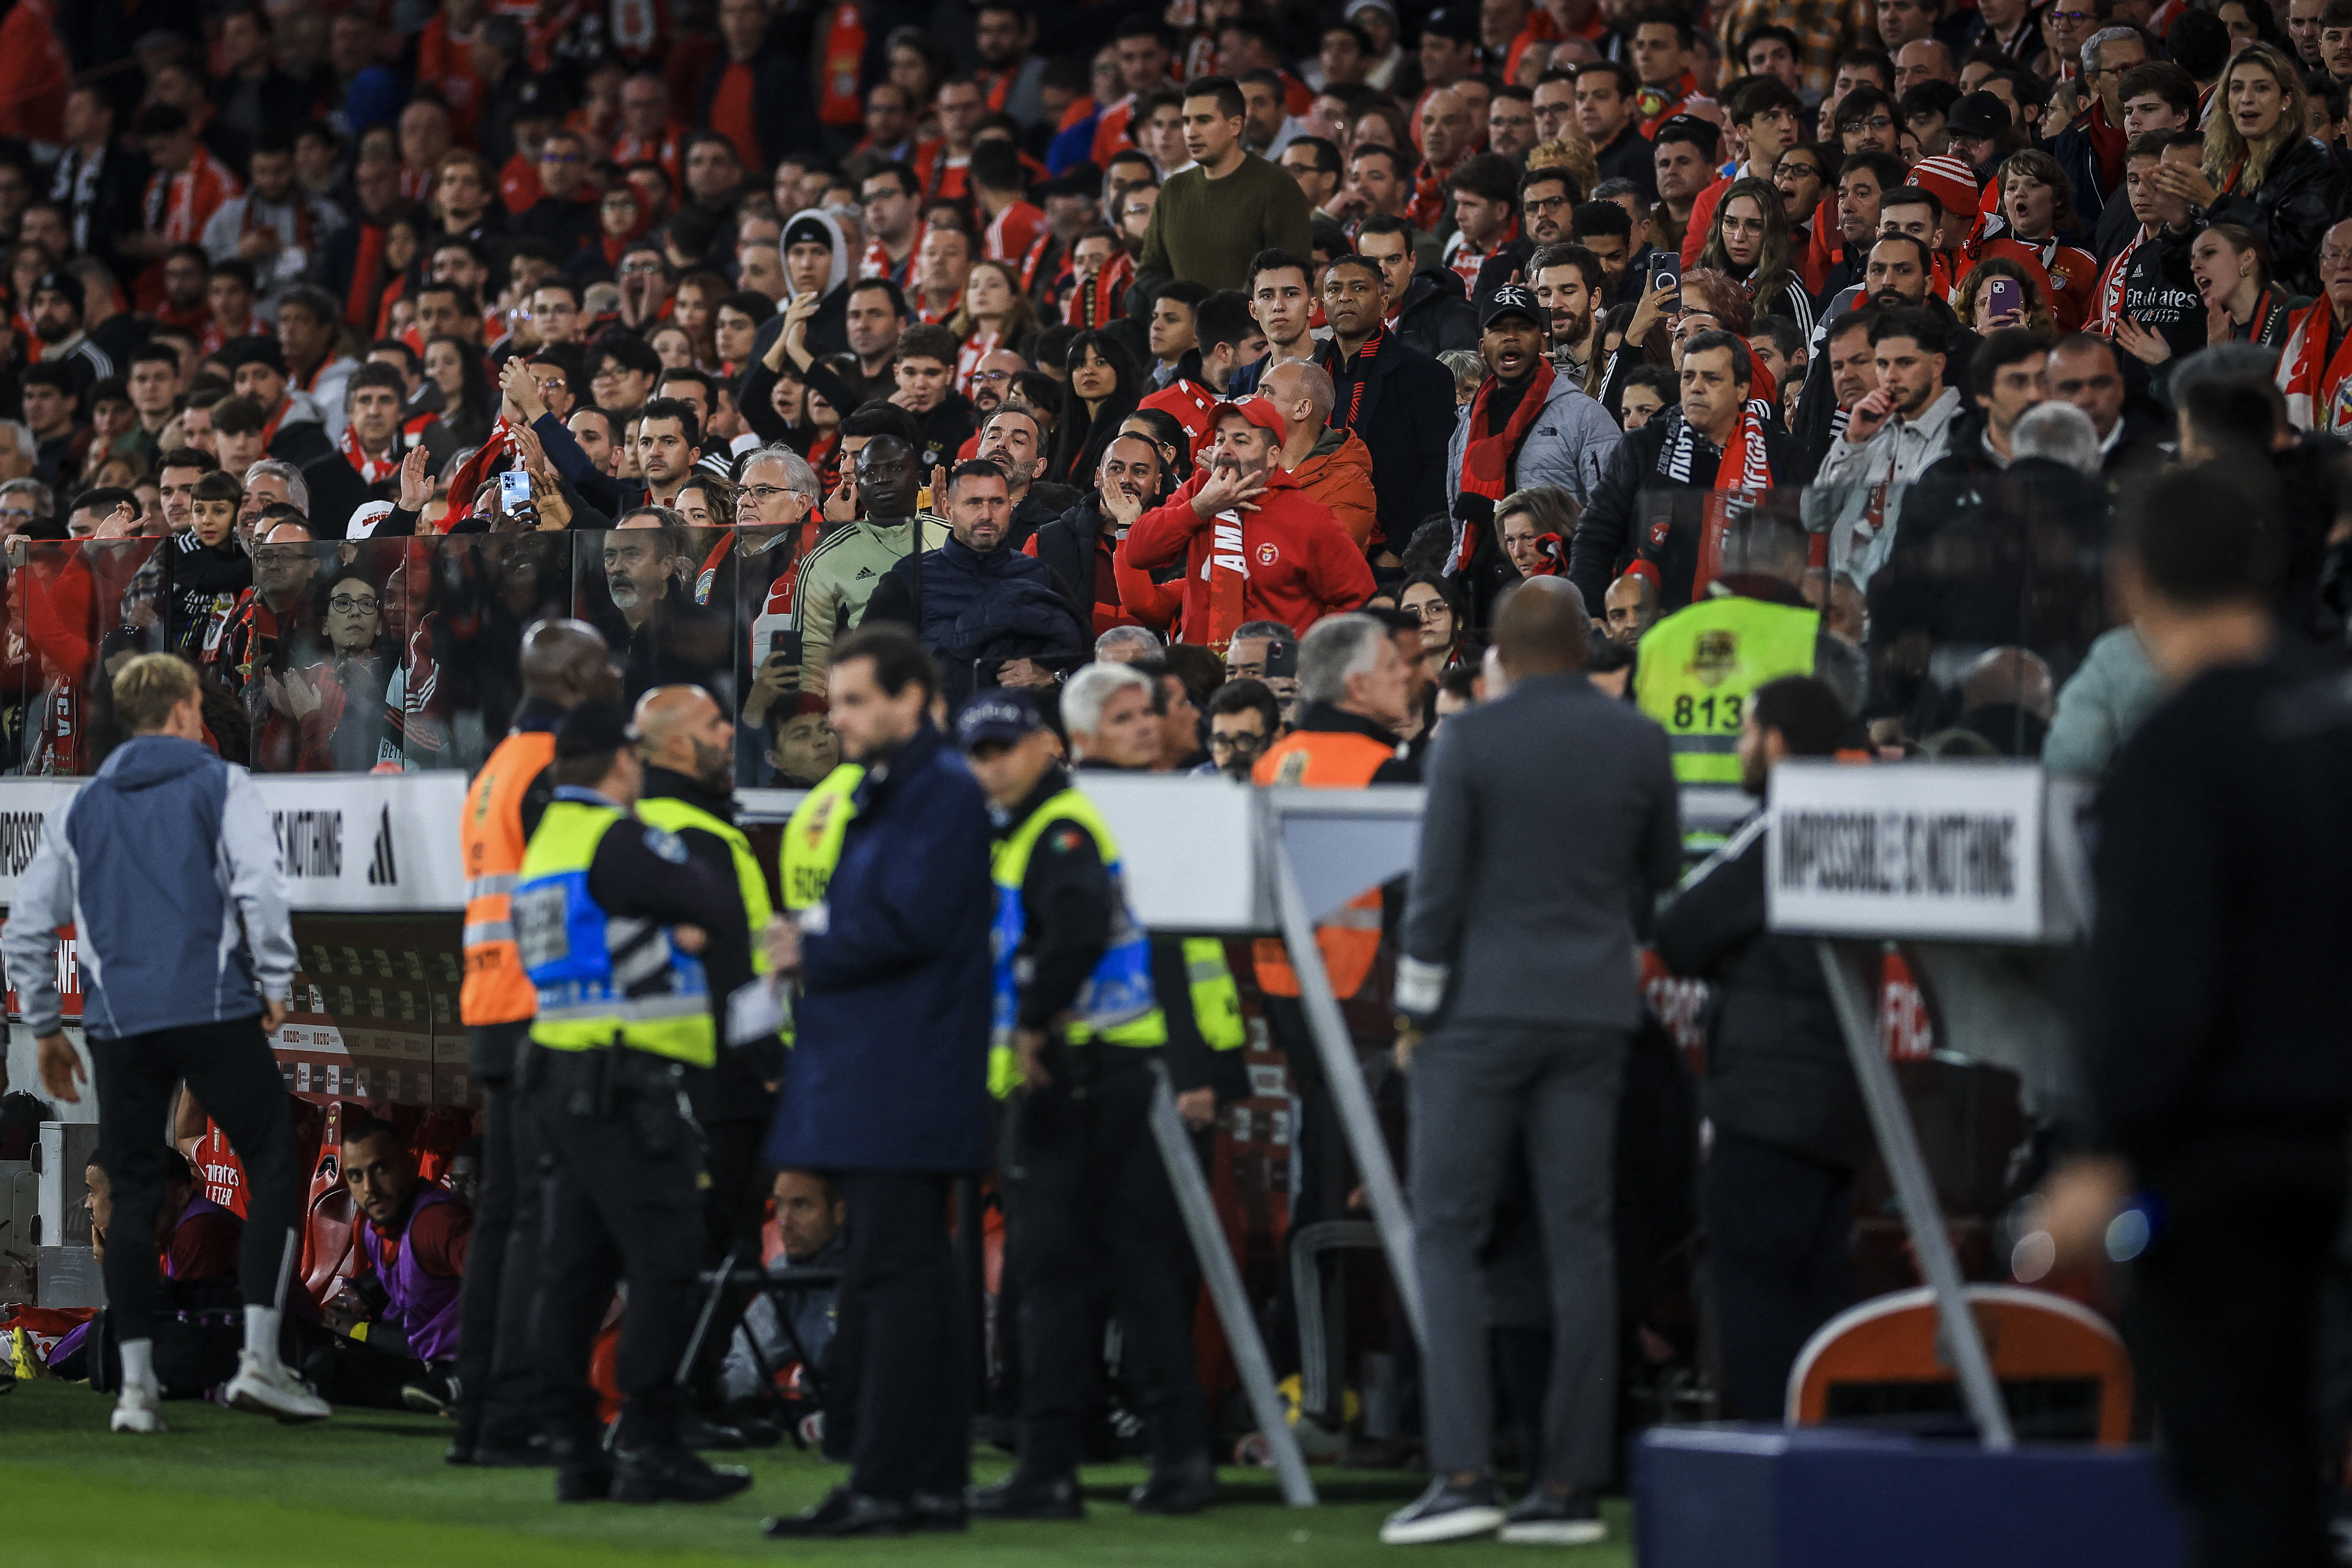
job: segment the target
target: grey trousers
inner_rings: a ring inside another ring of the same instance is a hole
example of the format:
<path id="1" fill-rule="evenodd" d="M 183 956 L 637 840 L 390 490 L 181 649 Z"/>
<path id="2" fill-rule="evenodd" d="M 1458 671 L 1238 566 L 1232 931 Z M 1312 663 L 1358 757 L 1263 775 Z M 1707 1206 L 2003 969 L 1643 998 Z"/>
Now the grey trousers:
<path id="1" fill-rule="evenodd" d="M 1543 1433 L 1544 1481 L 1596 1486 L 1610 1477 L 1617 1351 L 1612 1210 L 1612 1155 L 1616 1102 L 1629 1037 L 1616 1030 L 1465 1022 L 1442 1027 L 1417 1048 L 1409 1073 L 1411 1199 L 1428 1341 L 1423 1373 L 1429 1467 L 1435 1475 L 1490 1468 L 1492 1422 L 1486 1288 L 1481 1262 L 1514 1144 L 1524 1146 L 1543 1243 L 1552 1312 L 1553 1346 Z"/>

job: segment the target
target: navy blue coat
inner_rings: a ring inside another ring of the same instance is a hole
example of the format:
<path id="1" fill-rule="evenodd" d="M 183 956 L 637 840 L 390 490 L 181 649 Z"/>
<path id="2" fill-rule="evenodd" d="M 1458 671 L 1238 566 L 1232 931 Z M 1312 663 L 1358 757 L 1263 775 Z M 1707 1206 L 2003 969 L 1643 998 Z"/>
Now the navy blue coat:
<path id="1" fill-rule="evenodd" d="M 824 929 L 803 938 L 803 992 L 796 1009 L 797 1034 L 766 1152 L 779 1168 L 958 1173 L 986 1166 L 992 1108 L 986 1083 L 991 1016 L 992 829 L 982 789 L 938 730 L 927 723 L 886 767 L 870 772 L 854 796 L 855 813 L 827 891 Z"/>

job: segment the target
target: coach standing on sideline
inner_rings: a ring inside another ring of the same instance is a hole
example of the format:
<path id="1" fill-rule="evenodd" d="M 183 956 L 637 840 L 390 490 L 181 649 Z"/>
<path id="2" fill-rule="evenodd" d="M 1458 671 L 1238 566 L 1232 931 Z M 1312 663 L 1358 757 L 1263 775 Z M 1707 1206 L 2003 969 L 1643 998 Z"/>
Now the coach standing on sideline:
<path id="1" fill-rule="evenodd" d="M 245 769 L 226 764 L 205 744 L 196 669 L 174 655 L 137 657 L 111 682 L 114 705 L 131 735 L 67 806 L 47 815 L 37 852 L 18 881 L 0 951 L 37 1038 L 43 1087 L 62 1102 L 79 1102 L 79 1061 L 63 1031 L 56 976 L 57 928 L 76 925 L 116 1235 L 132 1239 L 152 1235 L 173 1152 L 161 1136 L 181 1079 L 226 1134 L 245 1169 L 249 1203 L 237 1269 L 245 1305 L 245 1347 L 221 1402 L 289 1421 L 324 1418 L 331 1408 L 279 1361 L 280 1317 L 296 1252 L 299 1173 L 286 1093 L 266 1035 L 285 1019 L 297 958 L 279 857 L 268 814 Z M 152 1331 L 160 1293 L 156 1249 L 131 1242 L 107 1249 L 103 1272 L 123 1371 L 113 1432 L 163 1432 Z"/>
<path id="2" fill-rule="evenodd" d="M 795 1044 L 767 1154 L 775 1167 L 840 1172 L 852 1221 L 843 1307 L 863 1324 L 862 1364 L 850 1374 L 859 1392 L 850 1479 L 808 1513 L 767 1523 L 773 1538 L 814 1538 L 965 1529 L 973 1350 L 945 1221 L 950 1180 L 988 1163 L 992 830 L 982 788 L 929 718 L 940 679 L 931 657 L 900 627 L 864 628 L 836 646 L 827 682 L 830 718 L 847 760 L 865 765 L 824 900 L 801 911 L 797 926 L 772 926 L 775 968 L 802 975 Z"/>
<path id="3" fill-rule="evenodd" d="M 466 966 L 460 1001 L 469 1073 L 484 1089 L 484 1159 L 463 1298 L 457 1373 L 457 1432 L 446 1457 L 451 1464 L 527 1464 L 543 1458 L 545 1439 L 538 1431 L 530 1346 L 531 1309 L 538 1274 L 540 1214 L 537 1140 L 516 1107 L 514 1080 L 536 1008 L 536 994 L 517 951 L 509 901 L 527 844 L 553 795 L 554 730 L 563 714 L 584 700 L 617 700 L 622 672 L 598 632 L 582 621 L 537 622 L 523 634 L 520 664 L 525 699 L 509 731 L 472 781 L 461 826 L 467 900 L 463 935 Z"/>
<path id="4" fill-rule="evenodd" d="M 1411 1195 L 1425 1320 L 1429 1489 L 1384 1524 L 1382 1541 L 1404 1545 L 1501 1531 L 1505 1541 L 1577 1545 L 1603 1537 L 1595 1489 L 1611 1474 L 1616 1342 L 1611 1213 L 1613 1131 L 1622 1064 L 1639 1016 L 1633 914 L 1676 878 L 1681 858 L 1676 793 L 1665 734 L 1651 720 L 1600 693 L 1581 674 L 1590 623 L 1580 593 L 1563 577 L 1530 579 L 1502 601 L 1496 646 L 1511 685 L 1506 696 L 1449 718 L 1427 763 L 1427 799 L 1395 993 L 1408 1076 Z M 1517 1144 L 1536 1190 L 1553 1312 L 1551 1374 L 1545 1402 L 1542 1475 L 1507 1515 L 1492 1472 L 1487 1317 L 1480 1261 Z"/>

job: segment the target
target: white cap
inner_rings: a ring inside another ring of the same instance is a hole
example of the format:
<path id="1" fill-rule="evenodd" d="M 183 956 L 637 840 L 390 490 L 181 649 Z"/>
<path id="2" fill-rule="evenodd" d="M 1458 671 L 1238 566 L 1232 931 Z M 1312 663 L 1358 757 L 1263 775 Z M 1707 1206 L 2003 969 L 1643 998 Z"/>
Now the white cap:
<path id="1" fill-rule="evenodd" d="M 376 529 L 394 509 L 394 503 L 383 500 L 374 500 L 365 503 L 354 510 L 348 524 L 345 537 L 353 540 L 364 540 L 372 538 Z"/>

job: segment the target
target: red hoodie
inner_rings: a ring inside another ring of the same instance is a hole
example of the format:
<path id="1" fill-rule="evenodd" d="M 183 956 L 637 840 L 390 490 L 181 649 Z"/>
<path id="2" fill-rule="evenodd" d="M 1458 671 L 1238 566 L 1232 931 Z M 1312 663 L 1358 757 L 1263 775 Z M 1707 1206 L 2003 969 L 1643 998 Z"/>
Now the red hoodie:
<path id="1" fill-rule="evenodd" d="M 1373 593 L 1374 582 L 1364 554 L 1329 510 L 1306 496 L 1291 474 L 1278 467 L 1270 472 L 1270 487 L 1242 519 L 1245 571 L 1242 618 L 1276 620 L 1301 635 L 1319 618 L 1360 607 Z M 1199 518 L 1190 501 L 1210 475 L 1203 467 L 1165 505 L 1147 512 L 1135 522 L 1117 553 L 1119 565 L 1148 571 L 1182 558 L 1185 567 L 1181 628 L 1187 641 L 1202 641 L 1209 620 L 1208 560 L 1213 538 L 1212 520 Z"/>

